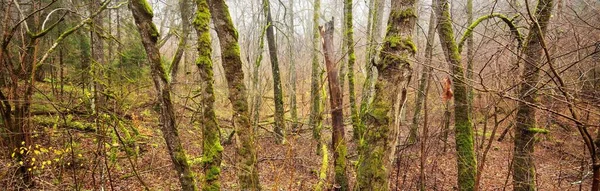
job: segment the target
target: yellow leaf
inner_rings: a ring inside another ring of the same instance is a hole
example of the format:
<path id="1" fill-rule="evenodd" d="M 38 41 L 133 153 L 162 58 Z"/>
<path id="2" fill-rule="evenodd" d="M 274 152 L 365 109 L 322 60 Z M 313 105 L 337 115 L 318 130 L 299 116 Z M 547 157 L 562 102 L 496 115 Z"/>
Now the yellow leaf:
<path id="1" fill-rule="evenodd" d="M 34 162 L 37 160 L 34 158 L 31 159 L 33 163 Z"/>
<path id="2" fill-rule="evenodd" d="M 19 164 L 22 165 L 24 164 L 23 161 L 19 161 Z"/>

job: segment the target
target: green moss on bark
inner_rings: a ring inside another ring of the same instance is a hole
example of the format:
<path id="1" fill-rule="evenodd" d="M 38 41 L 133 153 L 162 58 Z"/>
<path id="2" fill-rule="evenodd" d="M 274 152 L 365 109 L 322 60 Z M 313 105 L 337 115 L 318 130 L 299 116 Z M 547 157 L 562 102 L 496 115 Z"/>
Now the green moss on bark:
<path id="1" fill-rule="evenodd" d="M 228 8 L 224 0 L 209 0 L 209 4 L 211 16 L 219 39 L 222 53 L 221 57 L 229 92 L 229 99 L 233 106 L 234 113 L 233 118 L 235 129 L 239 143 L 236 149 L 236 153 L 238 158 L 236 165 L 236 169 L 238 169 L 238 180 L 241 190 L 261 190 L 258 175 L 257 163 L 255 147 L 256 147 L 254 129 L 249 119 L 249 114 L 246 88 L 244 84 L 244 75 L 238 42 L 238 34 L 231 20 Z"/>
<path id="2" fill-rule="evenodd" d="M 449 11 L 449 5 L 447 0 L 436 0 L 436 11 L 438 26 L 438 33 L 446 59 L 452 72 L 452 77 L 454 94 L 455 128 L 455 135 L 456 143 L 455 147 L 457 154 L 458 177 L 457 182 L 459 190 L 474 190 L 477 169 L 473 141 L 473 132 L 471 120 L 471 111 L 469 108 L 467 90 L 467 85 L 464 78 L 465 74 L 462 65 L 461 57 L 456 44 L 452 27 L 452 23 Z"/>
<path id="3" fill-rule="evenodd" d="M 399 90 L 405 90 L 410 81 L 411 71 L 410 65 L 412 56 L 416 53 L 416 48 L 410 37 L 416 22 L 416 16 L 414 12 L 414 0 L 401 0 L 399 1 L 392 1 L 392 9 L 388 23 L 387 31 L 380 57 L 380 62 L 375 65 L 379 74 L 375 86 L 375 97 L 371 107 L 365 115 L 364 119 L 367 131 L 365 132 L 359 145 L 359 162 L 357 172 L 357 184 L 356 188 L 359 190 L 389 190 L 389 176 L 391 165 L 390 157 L 395 153 L 396 134 L 398 130 L 392 124 L 393 107 L 398 100 L 395 98 L 402 92 Z"/>

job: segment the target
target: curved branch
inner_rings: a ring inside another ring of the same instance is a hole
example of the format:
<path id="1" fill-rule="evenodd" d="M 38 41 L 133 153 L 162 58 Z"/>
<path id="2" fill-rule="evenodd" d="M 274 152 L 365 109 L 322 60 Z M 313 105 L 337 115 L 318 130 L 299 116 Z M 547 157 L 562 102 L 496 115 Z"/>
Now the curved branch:
<path id="1" fill-rule="evenodd" d="M 462 36 L 458 45 L 458 49 L 459 53 L 461 53 L 465 42 L 468 37 L 471 36 L 473 31 L 482 21 L 494 18 L 496 17 L 501 19 L 501 20 L 507 24 L 510 29 L 510 32 L 514 34 L 516 39 L 518 42 L 518 46 L 521 47 L 524 39 L 513 22 L 514 18 L 511 19 L 504 15 L 499 13 L 493 13 L 491 14 L 482 16 L 475 20 L 467 29 L 464 35 Z"/>

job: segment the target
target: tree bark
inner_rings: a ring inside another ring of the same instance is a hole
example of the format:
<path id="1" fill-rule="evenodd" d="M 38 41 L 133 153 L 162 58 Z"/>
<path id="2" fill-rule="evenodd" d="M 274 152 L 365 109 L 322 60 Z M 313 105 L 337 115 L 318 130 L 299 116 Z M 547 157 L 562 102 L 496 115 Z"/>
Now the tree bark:
<path id="1" fill-rule="evenodd" d="M 210 25 L 210 14 L 207 2 L 206 0 L 195 0 L 197 9 L 195 18 L 193 23 L 197 34 L 197 51 L 198 57 L 196 61 L 196 65 L 199 71 L 201 80 L 206 83 L 203 86 L 203 92 L 201 104 L 203 115 L 201 121 L 202 126 L 203 144 L 203 149 L 202 164 L 204 173 L 202 190 L 220 190 L 220 178 L 222 155 L 223 148 L 220 143 L 220 129 L 216 119 L 214 104 L 215 100 L 214 87 L 214 76 L 213 71 L 211 41 L 209 23 Z"/>
<path id="2" fill-rule="evenodd" d="M 352 0 L 344 0 L 344 17 L 345 33 L 344 31 L 345 39 L 345 45 L 347 49 L 348 59 L 348 73 L 347 71 L 349 94 L 349 98 L 351 113 L 351 118 L 354 129 L 358 129 L 361 123 L 356 102 L 355 84 L 354 73 L 354 67 L 356 58 L 354 45 L 353 30 L 353 14 L 352 16 L 353 5 Z"/>
<path id="3" fill-rule="evenodd" d="M 423 102 L 427 96 L 425 88 L 428 87 L 429 81 L 433 67 L 431 67 L 433 52 L 436 25 L 435 16 L 433 9 L 430 15 L 429 26 L 427 36 L 427 42 L 425 50 L 425 61 L 419 81 L 418 85 L 417 96 L 415 102 L 415 109 L 412 121 L 412 125 L 410 130 L 408 139 L 409 143 L 414 143 L 418 141 L 418 129 L 420 118 L 421 109 Z"/>
<path id="4" fill-rule="evenodd" d="M 455 147 L 457 154 L 458 177 L 457 182 L 459 190 L 473 190 L 477 173 L 473 139 L 474 138 L 471 120 L 471 114 L 468 103 L 467 86 L 459 52 L 454 37 L 449 9 L 449 4 L 447 0 L 435 0 L 435 7 L 438 25 L 438 33 L 444 54 L 451 70 L 452 74 L 453 87 L 454 91 L 455 131 L 455 137 L 456 143 Z"/>
<path id="5" fill-rule="evenodd" d="M 522 102 L 519 102 L 517 108 L 513 161 L 513 180 L 514 190 L 519 191 L 523 191 L 536 190 L 535 171 L 535 166 L 533 158 L 534 147 L 535 143 L 534 139 L 536 131 L 531 130 L 537 128 L 535 116 L 536 112 L 535 108 L 530 106 Z M 542 55 L 542 39 L 546 31 L 551 14 L 554 0 L 539 0 L 536 10 L 535 15 L 537 19 L 534 23 L 538 23 L 540 28 L 535 24 L 530 27 L 529 33 L 526 39 L 526 44 L 523 50 L 524 69 L 522 74 L 523 80 L 520 86 L 519 95 L 522 100 L 531 104 L 537 104 L 537 89 L 536 85 L 539 81 L 539 68 L 543 62 Z"/>
<path id="6" fill-rule="evenodd" d="M 178 72 L 180 68 L 180 63 L 183 57 L 185 51 L 187 47 L 187 43 L 189 36 L 191 24 L 190 23 L 191 16 L 190 12 L 191 12 L 189 8 L 190 6 L 189 0 L 179 0 L 179 5 L 181 20 L 181 33 L 176 51 L 174 55 L 169 69 L 171 82 L 175 82 L 177 77 Z"/>
<path id="7" fill-rule="evenodd" d="M 347 151 L 344 137 L 343 110 L 343 98 L 338 79 L 338 72 L 335 66 L 335 60 L 333 54 L 333 43 L 334 23 L 333 20 L 327 23 L 326 23 L 324 27 L 320 28 L 320 33 L 323 39 L 323 49 L 327 74 L 328 84 L 330 95 L 330 102 L 332 121 L 332 148 L 334 151 L 334 157 L 335 179 L 334 190 L 349 190 L 348 179 L 346 172 L 346 157 Z"/>
<path id="8" fill-rule="evenodd" d="M 320 6 L 321 0 L 314 0 L 313 6 L 313 26 L 312 28 L 313 32 L 312 47 L 313 49 L 312 54 L 311 77 L 311 110 L 309 122 L 310 125 L 313 129 L 313 137 L 317 142 L 316 153 L 319 155 L 321 152 L 321 137 L 322 121 L 321 100 L 320 89 L 321 85 L 320 72 L 321 72 L 319 58 L 319 37 L 320 39 L 319 30 Z"/>
<path id="9" fill-rule="evenodd" d="M 277 52 L 278 54 L 275 38 L 273 23 L 271 15 L 270 6 L 269 0 L 263 0 L 263 11 L 267 22 L 267 26 L 266 33 L 270 59 L 271 63 L 274 86 L 274 92 L 275 112 L 274 116 L 275 120 L 275 126 L 274 130 L 278 137 L 277 138 L 278 142 L 281 143 L 285 142 L 285 130 L 284 115 L 285 113 L 283 103 L 283 97 L 279 67 L 278 59 Z"/>
<path id="10" fill-rule="evenodd" d="M 229 99 L 233 106 L 234 112 L 234 125 L 236 129 L 236 134 L 240 143 L 235 150 L 238 156 L 237 167 L 239 169 L 238 176 L 238 180 L 241 190 L 261 190 L 258 174 L 256 154 L 255 132 L 250 121 L 247 99 L 247 91 L 244 82 L 244 75 L 239 46 L 238 41 L 238 34 L 231 19 L 228 8 L 224 0 L 209 0 L 210 13 L 218 36 L 221 48 L 221 57 L 229 92 Z"/>
<path id="11" fill-rule="evenodd" d="M 389 152 L 394 146 L 393 141 L 395 137 L 388 136 L 396 133 L 392 123 L 394 116 L 392 111 L 400 92 L 405 91 L 410 81 L 412 70 L 410 66 L 412 62 L 411 59 L 416 54 L 416 48 L 412 40 L 413 32 L 417 19 L 414 0 L 401 0 L 397 1 L 392 1 L 392 8 L 388 24 L 388 28 L 380 56 L 380 62 L 375 65 L 379 74 L 377 80 L 375 87 L 375 95 L 373 103 L 369 109 L 365 116 L 366 131 L 359 147 L 359 164 L 357 172 L 357 190 L 389 190 L 389 174 L 391 167 L 390 160 L 388 160 L 393 153 Z M 403 108 L 401 104 L 399 108 Z"/>
<path id="12" fill-rule="evenodd" d="M 364 118 L 372 99 L 373 93 L 374 76 L 374 72 L 375 68 L 373 67 L 376 59 L 377 51 L 379 46 L 382 34 L 384 0 L 371 0 L 370 4 L 369 15 L 368 27 L 367 31 L 368 33 L 367 38 L 368 44 L 367 49 L 367 53 L 365 59 L 366 78 L 363 84 L 362 91 L 360 107 L 359 112 L 360 122 L 359 126 L 354 128 L 353 133 L 354 139 L 358 140 L 364 133 Z"/>
<path id="13" fill-rule="evenodd" d="M 171 85 L 168 81 L 168 74 L 162 64 L 159 50 L 157 44 L 159 34 L 153 22 L 152 24 L 153 12 L 151 6 L 146 0 L 131 0 L 129 6 L 135 21 L 139 33 L 150 63 L 151 69 L 151 73 L 155 88 L 157 92 L 160 105 L 160 126 L 172 161 L 177 173 L 182 189 L 187 191 L 192 190 L 197 190 L 194 174 L 191 169 L 181 143 L 178 133 L 177 126 L 173 104 L 171 98 Z"/>
<path id="14" fill-rule="evenodd" d="M 297 82 L 296 64 L 294 58 L 294 51 L 295 38 L 294 7 L 294 0 L 289 0 L 289 15 L 290 21 L 288 29 L 289 40 L 288 45 L 288 49 L 290 64 L 290 82 L 291 84 L 290 101 L 292 124 L 292 131 L 296 131 L 298 127 L 298 117 L 297 98 L 296 93 L 297 95 L 297 89 L 296 80 Z"/>

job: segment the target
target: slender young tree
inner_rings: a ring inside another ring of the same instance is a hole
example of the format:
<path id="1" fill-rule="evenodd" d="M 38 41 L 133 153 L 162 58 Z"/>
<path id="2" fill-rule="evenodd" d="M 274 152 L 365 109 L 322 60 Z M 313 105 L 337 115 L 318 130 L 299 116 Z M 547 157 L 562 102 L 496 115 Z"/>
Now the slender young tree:
<path id="1" fill-rule="evenodd" d="M 392 152 L 388 152 L 396 145 L 390 144 L 394 137 L 389 137 L 390 134 L 395 134 L 392 122 L 393 115 L 392 111 L 398 96 L 401 92 L 406 90 L 411 77 L 411 59 L 417 51 L 412 39 L 413 32 L 417 19 L 414 0 L 399 0 L 397 1 L 392 1 L 392 7 L 388 24 L 388 29 L 384 41 L 380 56 L 380 61 L 375 65 L 379 74 L 377 80 L 375 87 L 375 95 L 374 100 L 365 117 L 366 131 L 363 140 L 360 141 L 359 157 L 359 161 L 357 173 L 357 184 L 356 188 L 359 190 L 389 190 L 389 170 L 391 166 L 389 158 Z"/>
<path id="2" fill-rule="evenodd" d="M 344 137 L 343 110 L 343 97 L 338 76 L 338 72 L 334 62 L 333 49 L 333 43 L 334 23 L 333 20 L 327 23 L 326 23 L 324 27 L 320 29 L 320 33 L 323 39 L 323 49 L 327 74 L 328 84 L 330 95 L 330 102 L 332 121 L 332 146 L 334 153 L 335 185 L 333 190 L 349 190 L 348 179 L 346 172 L 346 158 L 347 150 Z"/>
<path id="3" fill-rule="evenodd" d="M 467 87 L 468 110 L 469 109 L 473 115 L 474 110 L 473 109 L 473 94 L 474 94 L 472 86 L 473 86 L 473 82 L 472 84 L 474 72 L 473 71 L 473 66 L 474 46 L 473 35 L 468 35 L 470 36 L 466 36 L 467 52 L 466 57 L 466 77 L 468 86 Z M 473 0 L 467 0 L 466 4 L 467 24 L 469 26 L 473 24 Z"/>
<path id="4" fill-rule="evenodd" d="M 171 63 L 169 70 L 172 83 L 175 82 L 180 68 L 180 63 L 187 47 L 187 43 L 189 36 L 191 26 L 190 21 L 192 14 L 190 8 L 190 0 L 179 0 L 179 8 L 181 20 L 181 33 L 179 36 L 179 40 L 177 48 L 173 57 Z"/>
<path id="5" fill-rule="evenodd" d="M 547 29 L 553 6 L 554 0 L 539 0 L 535 11 L 525 45 L 522 51 L 523 55 L 519 62 L 523 61 L 524 67 L 522 74 L 523 80 L 520 85 L 519 95 L 522 100 L 529 103 L 519 102 L 517 108 L 516 123 L 514 145 L 513 164 L 512 168 L 513 172 L 513 180 L 514 190 L 519 191 L 525 191 L 536 190 L 535 166 L 533 156 L 535 142 L 534 137 L 536 133 L 537 126 L 535 116 L 537 111 L 530 104 L 537 104 L 537 88 L 536 86 L 539 82 L 539 78 L 540 68 L 544 61 L 542 57 L 543 53 L 542 42 Z"/>
<path id="6" fill-rule="evenodd" d="M 198 190 L 193 172 L 192 172 L 186 155 L 179 137 L 175 115 L 173 104 L 171 98 L 171 85 L 168 81 L 168 74 L 161 61 L 161 56 L 157 44 L 158 39 L 160 35 L 152 21 L 153 15 L 153 10 L 149 3 L 145 0 L 130 0 L 129 7 L 131 11 L 147 55 L 150 62 L 152 79 L 156 90 L 160 108 L 160 126 L 172 161 L 177 173 L 182 189 L 187 191 Z"/>
<path id="7" fill-rule="evenodd" d="M 204 83 L 203 88 L 201 105 L 202 115 L 201 122 L 202 126 L 203 144 L 203 149 L 202 164 L 204 172 L 204 176 L 202 182 L 202 190 L 212 191 L 220 190 L 220 178 L 222 155 L 223 148 L 220 142 L 220 129 L 217 123 L 214 105 L 215 100 L 214 87 L 214 79 L 212 59 L 212 54 L 210 32 L 210 15 L 207 0 L 195 0 L 197 10 L 193 24 L 197 34 L 197 50 L 198 57 L 196 62 L 201 78 Z"/>
<path id="8" fill-rule="evenodd" d="M 354 71 L 354 67 L 356 58 L 354 45 L 353 18 L 352 12 L 353 10 L 353 5 L 352 0 L 344 0 L 344 19 L 345 31 L 344 33 L 345 45 L 347 49 L 348 59 L 348 69 L 347 73 L 349 93 L 349 98 L 351 113 L 351 117 L 354 130 L 361 124 L 360 120 L 357 106 L 356 101 L 355 86 Z"/>
<path id="9" fill-rule="evenodd" d="M 297 98 L 296 93 L 297 95 L 297 80 L 296 63 L 294 59 L 294 50 L 295 38 L 295 32 L 294 28 L 295 26 L 294 19 L 295 21 L 294 15 L 295 17 L 294 10 L 294 0 L 289 0 L 289 6 L 288 10 L 289 14 L 289 20 L 290 18 L 288 29 L 289 40 L 288 45 L 288 50 L 290 66 L 290 84 L 291 88 L 290 97 L 290 106 L 292 122 L 292 130 L 294 131 L 298 130 L 298 117 Z"/>
<path id="10" fill-rule="evenodd" d="M 261 190 L 258 173 L 257 165 L 255 135 L 254 129 L 251 123 L 247 99 L 247 91 L 244 82 L 244 75 L 239 46 L 238 41 L 238 34 L 231 19 L 228 8 L 224 0 L 209 0 L 209 6 L 212 20 L 219 39 L 221 50 L 221 58 L 229 92 L 229 99 L 233 106 L 234 112 L 234 125 L 236 129 L 236 134 L 240 142 L 237 146 L 236 150 L 237 158 L 238 178 L 239 185 L 241 190 Z"/>
<path id="11" fill-rule="evenodd" d="M 417 95 L 415 99 L 415 108 L 408 140 L 410 144 L 411 143 L 415 143 L 418 139 L 418 129 L 423 102 L 427 96 L 425 93 L 425 88 L 428 87 L 429 81 L 433 67 L 431 67 L 432 60 L 436 25 L 435 16 L 433 9 L 430 16 L 428 31 L 427 36 L 427 42 L 425 50 L 425 62 L 424 62 L 420 78 L 418 82 L 418 86 Z"/>
<path id="12" fill-rule="evenodd" d="M 319 56 L 319 45 L 320 41 L 319 28 L 320 8 L 321 0 L 314 0 L 313 7 L 313 25 L 312 29 L 313 33 L 312 38 L 312 54 L 311 77 L 311 109 L 309 123 L 313 129 L 313 137 L 317 142 L 316 153 L 320 155 L 322 148 L 321 134 L 322 124 L 321 99 L 320 90 L 321 86 Z"/>
<path id="13" fill-rule="evenodd" d="M 283 143 L 285 140 L 285 130 L 284 115 L 285 113 L 283 103 L 283 97 L 279 67 L 277 52 L 278 54 L 277 47 L 275 40 L 274 28 L 271 13 L 269 0 L 262 0 L 263 6 L 263 10 L 267 23 L 266 34 L 271 64 L 274 86 L 274 92 L 275 112 L 274 116 L 275 120 L 275 131 L 278 137 L 277 138 L 278 142 Z"/>

